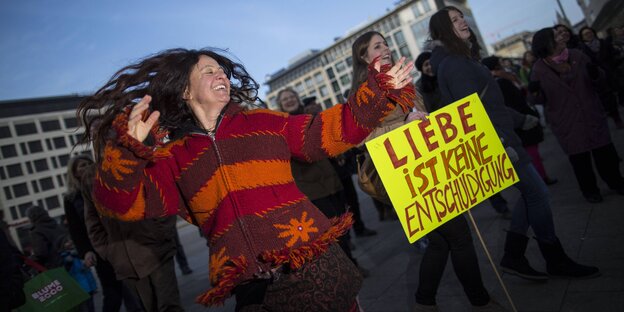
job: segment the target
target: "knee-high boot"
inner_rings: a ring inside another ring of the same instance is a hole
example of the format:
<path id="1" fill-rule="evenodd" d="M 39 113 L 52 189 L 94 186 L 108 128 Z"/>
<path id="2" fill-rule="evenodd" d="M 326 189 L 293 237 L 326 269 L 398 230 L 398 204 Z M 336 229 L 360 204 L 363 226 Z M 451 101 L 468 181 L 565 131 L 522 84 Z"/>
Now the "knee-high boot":
<path id="1" fill-rule="evenodd" d="M 549 278 L 545 273 L 534 270 L 530 265 L 527 258 L 524 256 L 528 242 L 528 237 L 509 231 L 507 233 L 504 250 L 505 250 L 504 255 L 501 261 L 501 266 L 504 272 L 511 274 L 513 274 L 525 279 L 537 281 L 545 281 Z"/>
<path id="2" fill-rule="evenodd" d="M 582 265 L 577 263 L 567 256 L 558 238 L 557 238 L 555 242 L 546 242 L 538 240 L 539 248 L 547 263 L 547 271 L 549 275 L 554 276 L 573 278 L 591 278 L 599 276 L 600 272 L 598 267 Z"/>

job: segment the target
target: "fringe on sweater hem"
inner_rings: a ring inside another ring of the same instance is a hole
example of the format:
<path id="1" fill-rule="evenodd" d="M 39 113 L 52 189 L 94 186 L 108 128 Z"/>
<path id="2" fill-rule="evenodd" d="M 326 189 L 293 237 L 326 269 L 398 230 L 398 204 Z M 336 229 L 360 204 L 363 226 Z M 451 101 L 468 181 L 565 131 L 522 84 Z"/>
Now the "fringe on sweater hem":
<path id="1" fill-rule="evenodd" d="M 223 269 L 217 285 L 196 297 L 196 302 L 205 306 L 215 306 L 222 305 L 227 298 L 231 296 L 231 292 L 237 284 L 236 281 L 245 271 L 247 267 L 247 262 L 244 256 L 239 257 L 231 260 L 231 265 Z"/>

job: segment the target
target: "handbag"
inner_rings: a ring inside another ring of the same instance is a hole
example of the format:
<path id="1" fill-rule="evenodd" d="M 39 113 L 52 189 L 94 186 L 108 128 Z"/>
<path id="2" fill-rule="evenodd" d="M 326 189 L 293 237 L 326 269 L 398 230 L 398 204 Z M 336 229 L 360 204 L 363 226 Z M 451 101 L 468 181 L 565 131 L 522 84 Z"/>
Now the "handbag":
<path id="1" fill-rule="evenodd" d="M 368 151 L 365 151 L 356 157 L 357 165 L 357 170 L 358 184 L 361 190 L 373 198 L 386 204 L 391 205 L 391 202 L 387 192 L 375 167 Z"/>
<path id="2" fill-rule="evenodd" d="M 33 312 L 37 311 L 56 312 L 60 312 L 69 311 L 75 308 L 90 297 L 70 275 L 63 267 L 42 271 L 33 278 L 24 284 L 23 288 L 26 299 L 26 303 L 15 310 L 22 312 Z"/>

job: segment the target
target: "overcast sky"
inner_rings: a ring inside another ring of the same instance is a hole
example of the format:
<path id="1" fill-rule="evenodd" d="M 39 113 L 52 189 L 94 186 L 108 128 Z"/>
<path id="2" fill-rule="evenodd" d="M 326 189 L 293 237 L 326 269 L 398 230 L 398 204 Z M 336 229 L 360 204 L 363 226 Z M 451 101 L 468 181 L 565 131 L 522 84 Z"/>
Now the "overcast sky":
<path id="1" fill-rule="evenodd" d="M 106 82 L 114 72 L 129 63 L 161 50 L 177 47 L 191 48 L 214 47 L 229 49 L 246 67 L 252 76 L 260 83 L 264 83 L 266 75 L 285 67 L 290 59 L 307 49 L 323 49 L 332 43 L 333 39 L 384 14 L 397 1 L 365 0 L 299 0 L 281 1 L 241 0 L 221 1 L 197 0 L 174 1 L 150 0 L 103 1 L 85 0 L 1 0 L 0 5 L 0 100 L 91 93 Z M 477 22 L 487 44 L 520 31 L 537 29 L 553 25 L 557 8 L 556 0 L 468 0 Z M 583 18 L 576 0 L 561 0 L 568 16 L 574 24 Z M 263 98 L 266 87 L 260 93 Z"/>

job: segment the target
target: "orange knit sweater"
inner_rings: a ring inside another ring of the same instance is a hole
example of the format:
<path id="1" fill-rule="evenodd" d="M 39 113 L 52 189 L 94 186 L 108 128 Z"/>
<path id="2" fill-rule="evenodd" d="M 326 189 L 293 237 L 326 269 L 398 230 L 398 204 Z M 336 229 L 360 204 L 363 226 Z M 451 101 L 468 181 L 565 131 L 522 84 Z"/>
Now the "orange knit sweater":
<path id="1" fill-rule="evenodd" d="M 127 114 L 120 114 L 112 125 L 118 136 L 107 144 L 94 181 L 94 200 L 100 213 L 126 220 L 133 220 L 177 214 L 198 225 L 209 240 L 211 289 L 198 297 L 198 302 L 208 305 L 223 303 L 237 284 L 266 274 L 272 269 L 285 264 L 298 268 L 325 251 L 329 244 L 351 226 L 350 215 L 337 220 L 328 220 L 297 188 L 291 173 L 290 162 L 291 157 L 307 161 L 313 161 L 340 154 L 363 140 L 397 104 L 412 106 L 415 94 L 412 85 L 400 90 L 392 90 L 387 87 L 388 76 L 371 69 L 368 79 L 349 99 L 346 104 L 338 104 L 315 116 L 307 115 L 290 116 L 283 113 L 266 110 L 246 110 L 234 102 L 226 106 L 214 137 L 199 133 L 191 133 L 157 148 L 148 147 L 127 135 Z"/>

